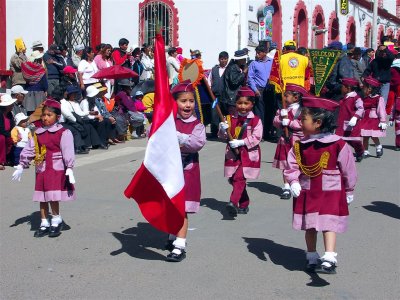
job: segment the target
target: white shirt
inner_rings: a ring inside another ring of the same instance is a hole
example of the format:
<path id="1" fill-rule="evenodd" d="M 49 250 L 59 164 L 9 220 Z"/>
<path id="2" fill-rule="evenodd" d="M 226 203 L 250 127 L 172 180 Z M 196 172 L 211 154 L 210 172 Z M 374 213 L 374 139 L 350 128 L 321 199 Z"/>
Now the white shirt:
<path id="1" fill-rule="evenodd" d="M 86 84 L 90 84 L 98 82 L 98 80 L 94 78 L 91 78 L 91 76 L 95 74 L 98 70 L 96 63 L 93 61 L 89 63 L 89 62 L 85 60 L 81 60 L 78 66 L 78 72 L 83 74 L 82 75 L 83 83 Z"/>
<path id="2" fill-rule="evenodd" d="M 173 80 L 177 77 L 179 69 L 180 69 L 180 65 L 177 59 L 171 56 L 168 56 L 167 61 L 167 68 L 169 80 L 169 83 L 172 84 Z"/>
<path id="3" fill-rule="evenodd" d="M 18 147 L 23 148 L 27 145 L 28 141 L 28 137 L 30 132 L 30 129 L 29 128 L 25 128 L 18 126 L 14 126 L 17 128 L 19 135 L 21 139 L 16 145 Z"/>
<path id="4" fill-rule="evenodd" d="M 151 78 L 154 67 L 154 61 L 148 57 L 145 53 L 142 54 L 141 63 L 143 64 L 144 68 L 144 70 L 140 77 L 141 80 L 146 80 Z"/>
<path id="5" fill-rule="evenodd" d="M 74 101 L 68 101 L 64 99 L 60 100 L 61 106 L 61 112 L 62 114 L 60 118 L 60 122 L 66 122 L 66 120 L 69 120 L 76 123 L 76 119 L 72 112 L 74 112 L 78 115 L 82 117 L 88 116 L 88 113 L 85 112 L 81 110 L 80 104 Z"/>
<path id="6" fill-rule="evenodd" d="M 80 105 L 81 110 L 87 115 L 89 119 L 94 119 L 97 117 L 94 115 L 90 115 L 89 104 L 87 99 L 86 98 L 82 100 L 79 105 Z M 98 111 L 97 107 L 95 105 L 93 111 Z"/>

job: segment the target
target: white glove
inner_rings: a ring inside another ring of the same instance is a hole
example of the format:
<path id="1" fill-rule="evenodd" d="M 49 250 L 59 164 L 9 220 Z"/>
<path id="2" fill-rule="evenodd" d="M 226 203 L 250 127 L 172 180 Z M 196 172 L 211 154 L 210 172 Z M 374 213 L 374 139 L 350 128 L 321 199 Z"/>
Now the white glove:
<path id="1" fill-rule="evenodd" d="M 228 123 L 226 121 L 224 122 L 220 122 L 219 125 L 219 129 L 223 131 L 226 131 L 229 127 Z"/>
<path id="2" fill-rule="evenodd" d="M 290 122 L 291 121 L 287 118 L 286 118 L 282 120 L 282 126 L 288 126 Z"/>
<path id="3" fill-rule="evenodd" d="M 281 117 L 287 117 L 288 116 L 288 112 L 287 109 L 281 109 L 280 114 Z"/>
<path id="4" fill-rule="evenodd" d="M 67 168 L 65 174 L 65 175 L 69 177 L 69 181 L 71 184 L 75 184 L 76 182 L 74 177 L 73 170 L 69 168 Z"/>
<path id="5" fill-rule="evenodd" d="M 12 180 L 16 180 L 21 181 L 22 174 L 24 169 L 23 169 L 22 165 L 18 165 L 13 168 L 16 169 L 13 173 L 12 176 Z"/>
<path id="6" fill-rule="evenodd" d="M 293 197 L 298 197 L 300 195 L 301 189 L 301 185 L 297 182 L 294 183 L 290 186 Z"/>
<path id="7" fill-rule="evenodd" d="M 395 124 L 394 123 L 393 121 L 390 121 L 389 124 L 391 127 Z"/>
<path id="8" fill-rule="evenodd" d="M 387 124 L 382 122 L 380 123 L 379 123 L 378 127 L 382 129 L 382 130 L 386 130 L 387 128 Z"/>
<path id="9" fill-rule="evenodd" d="M 189 135 L 187 134 L 182 133 L 177 131 L 178 143 L 181 145 L 185 144 L 185 143 L 189 137 Z"/>
<path id="10" fill-rule="evenodd" d="M 351 204 L 349 203 L 353 202 L 354 198 L 354 195 L 346 195 L 347 204 Z"/>
<path id="11" fill-rule="evenodd" d="M 243 140 L 232 139 L 234 140 L 230 141 L 229 140 L 229 144 L 231 148 L 237 148 L 241 146 L 244 146 L 245 145 L 245 141 Z"/>
<path id="12" fill-rule="evenodd" d="M 356 124 L 358 119 L 356 118 L 358 117 L 352 117 L 348 123 L 349 126 L 354 127 Z"/>

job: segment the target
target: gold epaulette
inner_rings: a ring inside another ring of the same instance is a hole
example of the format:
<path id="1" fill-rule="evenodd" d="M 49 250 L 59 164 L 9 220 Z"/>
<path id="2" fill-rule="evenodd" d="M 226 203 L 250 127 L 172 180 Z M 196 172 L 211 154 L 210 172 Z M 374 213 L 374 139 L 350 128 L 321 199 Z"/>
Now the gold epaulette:
<path id="1" fill-rule="evenodd" d="M 45 145 L 42 145 L 39 150 L 39 146 L 36 133 L 34 133 L 35 152 L 34 165 L 38 165 L 42 163 L 44 161 L 47 150 Z"/>
<path id="2" fill-rule="evenodd" d="M 294 145 L 294 150 L 297 164 L 298 164 L 301 170 L 306 176 L 311 177 L 315 177 L 319 176 L 322 172 L 322 170 L 327 168 L 329 159 L 330 158 L 330 154 L 328 151 L 324 151 L 321 156 L 318 162 L 312 165 L 308 166 L 302 164 L 301 159 L 300 149 L 300 145 L 299 141 L 296 141 Z"/>

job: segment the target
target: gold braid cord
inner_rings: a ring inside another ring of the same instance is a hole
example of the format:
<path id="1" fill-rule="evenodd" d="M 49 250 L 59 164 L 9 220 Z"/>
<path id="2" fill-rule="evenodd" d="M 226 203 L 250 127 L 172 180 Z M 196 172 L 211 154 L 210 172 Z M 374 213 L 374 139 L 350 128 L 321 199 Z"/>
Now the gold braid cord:
<path id="1" fill-rule="evenodd" d="M 306 176 L 311 177 L 315 177 L 319 176 L 322 172 L 322 170 L 327 168 L 328 162 L 330 157 L 330 153 L 326 151 L 323 152 L 318 162 L 312 165 L 308 166 L 303 165 L 301 161 L 300 147 L 300 143 L 296 142 L 294 145 L 294 150 L 297 164 L 298 164 L 301 170 Z"/>
<path id="2" fill-rule="evenodd" d="M 196 87 L 193 89 L 195 90 L 196 98 L 197 103 L 200 116 L 200 119 L 201 123 L 204 123 L 204 119 L 201 105 L 201 101 L 198 88 Z"/>
<path id="3" fill-rule="evenodd" d="M 45 158 L 46 152 L 47 152 L 46 147 L 45 145 L 42 145 L 39 150 L 39 148 L 38 139 L 37 141 L 37 136 L 38 135 L 34 134 L 35 152 L 34 165 L 38 165 L 42 163 Z"/>

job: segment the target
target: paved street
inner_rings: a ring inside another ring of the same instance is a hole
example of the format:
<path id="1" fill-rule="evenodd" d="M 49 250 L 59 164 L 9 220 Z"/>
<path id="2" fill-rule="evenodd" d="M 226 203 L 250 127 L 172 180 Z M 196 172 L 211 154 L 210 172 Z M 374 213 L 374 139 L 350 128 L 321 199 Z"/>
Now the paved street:
<path id="1" fill-rule="evenodd" d="M 338 275 L 309 275 L 304 272 L 304 234 L 291 228 L 291 200 L 280 200 L 281 173 L 270 166 L 276 145 L 266 142 L 262 143 L 262 173 L 259 179 L 248 183 L 251 202 L 249 215 L 241 215 L 235 220 L 231 220 L 224 211 L 225 203 L 229 198 L 231 187 L 223 177 L 224 143 L 209 141 L 200 153 L 202 177 L 202 205 L 200 213 L 189 217 L 188 259 L 176 264 L 163 261 L 167 252 L 163 250 L 166 235 L 155 230 L 143 220 L 135 202 L 124 197 L 123 191 L 144 157 L 145 140 L 137 140 L 114 146 L 108 151 L 94 150 L 87 156 L 78 156 L 75 172 L 78 201 L 61 205 L 61 214 L 69 227 L 56 239 L 32 237 L 40 222 L 39 205 L 31 201 L 34 183 L 34 171 L 32 167 L 24 173 L 20 183 L 11 182 L 12 168 L 0 172 L 0 224 L 1 260 L 0 299 L 397 299 L 400 292 L 399 277 L 400 229 L 399 189 L 400 177 L 400 152 L 393 152 L 394 139 L 393 128 L 389 128 L 388 138 L 383 139 L 384 155 L 381 159 L 372 157 L 358 164 L 359 179 L 353 204 L 350 209 L 349 232 L 338 236 Z M 323 244 L 320 238 L 318 252 L 323 254 Z M 370 153 L 376 153 L 373 146 Z"/>

